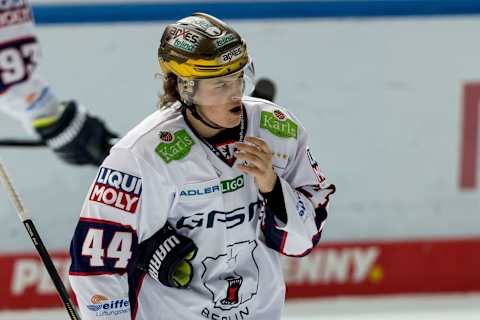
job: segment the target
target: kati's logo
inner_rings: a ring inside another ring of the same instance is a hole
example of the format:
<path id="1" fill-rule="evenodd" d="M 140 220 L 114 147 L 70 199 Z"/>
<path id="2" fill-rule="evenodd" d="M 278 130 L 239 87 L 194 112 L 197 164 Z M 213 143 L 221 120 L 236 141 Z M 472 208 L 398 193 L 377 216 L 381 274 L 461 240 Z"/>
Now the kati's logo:
<path id="1" fill-rule="evenodd" d="M 170 163 L 171 161 L 183 159 L 190 151 L 192 146 L 196 143 L 190 136 L 185 129 L 183 129 L 176 132 L 172 138 L 172 141 L 168 142 L 163 142 L 158 145 L 155 150 L 158 155 L 167 163 Z"/>
<path id="2" fill-rule="evenodd" d="M 283 138 L 292 138 L 297 139 L 297 134 L 298 128 L 297 124 L 290 119 L 288 119 L 284 113 L 278 110 L 271 112 L 261 111 L 260 127 L 267 130 L 274 135 Z"/>
<path id="3" fill-rule="evenodd" d="M 286 118 L 285 114 L 279 110 L 274 110 L 274 112 L 273 113 L 276 118 L 281 121 L 284 121 Z"/>
<path id="4" fill-rule="evenodd" d="M 170 132 L 166 131 L 161 131 L 159 134 L 160 139 L 164 142 L 169 143 L 173 141 L 174 139 L 173 135 Z"/>

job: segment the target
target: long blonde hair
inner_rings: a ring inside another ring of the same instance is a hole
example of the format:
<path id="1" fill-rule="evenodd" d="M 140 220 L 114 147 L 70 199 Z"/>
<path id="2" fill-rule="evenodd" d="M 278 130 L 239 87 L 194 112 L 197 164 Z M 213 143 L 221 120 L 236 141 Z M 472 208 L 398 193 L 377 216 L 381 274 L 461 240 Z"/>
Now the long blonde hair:
<path id="1" fill-rule="evenodd" d="M 181 101 L 180 95 L 177 89 L 177 85 L 178 77 L 172 73 L 168 73 L 165 77 L 163 81 L 163 86 L 164 92 L 159 98 L 158 107 L 162 109 L 163 108 L 167 108 L 177 101 Z"/>

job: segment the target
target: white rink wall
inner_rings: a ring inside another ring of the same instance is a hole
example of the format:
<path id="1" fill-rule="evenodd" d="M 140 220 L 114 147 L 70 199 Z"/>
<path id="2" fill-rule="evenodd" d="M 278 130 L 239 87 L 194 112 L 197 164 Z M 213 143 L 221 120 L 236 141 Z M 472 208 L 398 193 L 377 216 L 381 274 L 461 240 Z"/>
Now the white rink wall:
<path id="1" fill-rule="evenodd" d="M 331 212 L 323 237 L 324 241 L 441 237 L 479 235 L 480 217 L 478 213 L 480 194 L 478 188 L 463 192 L 458 185 L 462 122 L 462 93 L 464 83 L 479 81 L 480 42 L 476 41 L 480 28 L 478 16 L 458 18 L 349 19 L 337 20 L 241 20 L 230 21 L 246 39 L 255 61 L 258 77 L 267 76 L 275 80 L 279 89 L 277 102 L 291 110 L 301 119 L 311 134 L 311 147 L 322 168 L 338 190 L 332 203 Z M 131 23 L 124 24 L 40 26 L 38 30 L 44 56 L 39 71 L 62 99 L 76 98 L 92 111 L 105 119 L 110 127 L 123 134 L 154 109 L 160 82 L 153 77 L 157 71 L 156 50 L 165 23 Z M 53 250 L 67 249 L 86 191 L 95 174 L 95 168 L 79 168 L 65 165 L 47 150 L 33 149 L 0 150 L 0 154 L 10 171 L 14 181 L 49 248 Z M 5 194 L 1 191 L 0 196 L 0 252 L 32 251 L 32 246 Z M 24 131 L 6 115 L 0 115 L 0 137 L 24 137 Z"/>

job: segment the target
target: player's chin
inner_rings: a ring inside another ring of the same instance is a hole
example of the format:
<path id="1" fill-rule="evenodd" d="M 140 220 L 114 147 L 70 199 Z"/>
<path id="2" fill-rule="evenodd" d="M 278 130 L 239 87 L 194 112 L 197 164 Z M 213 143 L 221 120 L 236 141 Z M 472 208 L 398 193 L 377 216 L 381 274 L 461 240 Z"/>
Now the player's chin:
<path id="1" fill-rule="evenodd" d="M 229 118 L 229 119 L 224 121 L 223 126 L 226 128 L 233 128 L 239 125 L 240 123 L 240 117 L 238 117 L 238 119 L 230 117 Z"/>
<path id="2" fill-rule="evenodd" d="M 227 111 L 225 115 L 224 116 L 223 126 L 228 128 L 232 128 L 239 125 L 241 121 L 241 114 L 242 110 L 241 107 L 237 107 L 239 108 L 233 108 Z"/>

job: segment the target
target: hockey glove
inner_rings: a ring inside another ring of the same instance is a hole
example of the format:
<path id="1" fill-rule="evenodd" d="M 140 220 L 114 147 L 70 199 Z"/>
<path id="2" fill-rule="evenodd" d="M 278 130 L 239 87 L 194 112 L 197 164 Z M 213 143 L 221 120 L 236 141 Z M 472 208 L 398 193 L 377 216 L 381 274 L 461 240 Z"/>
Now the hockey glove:
<path id="1" fill-rule="evenodd" d="M 44 142 L 62 159 L 68 163 L 78 165 L 90 164 L 95 165 L 100 165 L 109 152 L 111 147 L 110 139 L 118 137 L 117 135 L 109 131 L 101 120 L 86 113 L 86 111 L 78 107 L 75 101 L 69 101 L 67 102 L 61 102 L 64 108 L 62 113 L 58 116 L 38 119 L 33 122 L 33 126 L 36 131 Z"/>
<path id="2" fill-rule="evenodd" d="M 137 267 L 143 271 L 148 273 L 150 276 L 164 285 L 170 287 L 183 288 L 188 286 L 193 277 L 193 269 L 190 262 L 196 255 L 198 248 L 191 239 L 177 233 L 167 222 L 165 226 L 158 231 L 150 238 L 139 244 L 139 256 L 137 262 Z"/>

